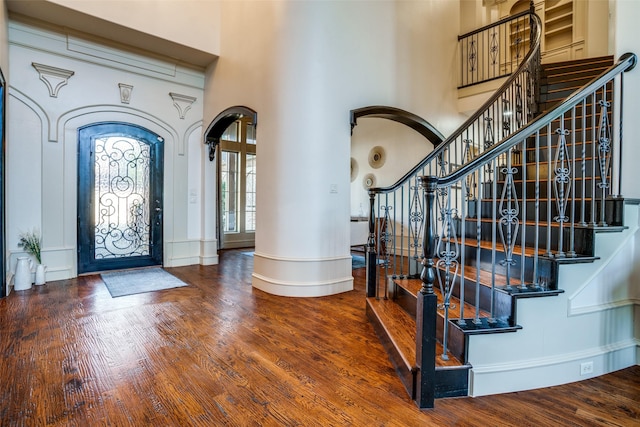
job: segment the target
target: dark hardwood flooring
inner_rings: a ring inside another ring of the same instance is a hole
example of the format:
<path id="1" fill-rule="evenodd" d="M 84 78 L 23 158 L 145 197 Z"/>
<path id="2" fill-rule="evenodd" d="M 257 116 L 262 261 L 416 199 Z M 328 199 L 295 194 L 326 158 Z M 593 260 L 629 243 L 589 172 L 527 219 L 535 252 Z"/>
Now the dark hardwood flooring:
<path id="1" fill-rule="evenodd" d="M 13 293 L 0 301 L 0 426 L 429 426 L 640 426 L 640 366 L 571 385 L 496 396 L 437 400 L 434 410 L 420 411 L 408 397 L 365 315 L 364 269 L 354 270 L 356 290 L 329 297 L 299 299 L 273 296 L 252 288 L 250 282 L 253 259 L 236 251 L 222 252 L 219 266 L 195 266 L 167 269 L 190 285 L 186 287 L 124 297 L 112 298 L 98 275 L 85 276 Z"/>

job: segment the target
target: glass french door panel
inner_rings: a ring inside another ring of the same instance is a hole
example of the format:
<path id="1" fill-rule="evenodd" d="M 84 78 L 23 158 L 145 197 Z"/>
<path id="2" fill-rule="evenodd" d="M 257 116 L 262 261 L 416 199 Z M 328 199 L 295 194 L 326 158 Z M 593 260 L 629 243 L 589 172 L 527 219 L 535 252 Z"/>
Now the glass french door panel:
<path id="1" fill-rule="evenodd" d="M 255 231 L 256 203 L 256 154 L 246 154 L 245 163 L 245 231 Z"/>
<path id="2" fill-rule="evenodd" d="M 240 191 L 239 190 L 239 153 L 231 151 L 222 151 L 221 162 L 221 179 L 222 213 L 223 229 L 225 233 L 238 232 L 239 222 L 237 221 Z"/>
<path id="3" fill-rule="evenodd" d="M 95 180 L 95 236 L 94 259 L 102 259 L 142 256 L 150 256 L 150 145 L 132 138 L 119 136 L 111 136 L 95 139 L 95 162 L 94 166 Z"/>

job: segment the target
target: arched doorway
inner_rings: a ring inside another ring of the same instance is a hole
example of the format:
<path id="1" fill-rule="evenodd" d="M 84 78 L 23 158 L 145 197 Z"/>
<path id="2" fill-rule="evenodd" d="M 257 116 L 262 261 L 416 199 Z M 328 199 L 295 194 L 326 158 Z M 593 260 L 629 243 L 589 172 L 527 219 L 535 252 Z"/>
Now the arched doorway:
<path id="1" fill-rule="evenodd" d="M 205 143 L 209 145 L 209 160 L 216 161 L 217 169 L 217 236 L 220 249 L 247 247 L 255 247 L 256 203 L 257 157 L 256 152 L 257 144 L 256 135 L 257 113 L 253 110 L 246 107 L 232 107 L 222 112 L 214 119 L 205 133 Z"/>
<path id="2" fill-rule="evenodd" d="M 162 264 L 163 244 L 163 159 L 164 139 L 149 130 L 128 123 L 98 123 L 79 128 L 78 137 L 78 273 L 138 267 Z"/>

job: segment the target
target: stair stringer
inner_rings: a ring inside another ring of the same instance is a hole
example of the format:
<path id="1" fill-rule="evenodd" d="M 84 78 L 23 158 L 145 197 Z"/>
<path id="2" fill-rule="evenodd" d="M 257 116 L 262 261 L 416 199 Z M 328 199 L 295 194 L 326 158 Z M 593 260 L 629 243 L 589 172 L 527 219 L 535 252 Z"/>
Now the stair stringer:
<path id="1" fill-rule="evenodd" d="M 640 328 L 636 319 L 640 309 L 639 292 L 637 283 L 640 276 L 640 204 L 628 202 L 625 206 L 625 223 L 629 228 L 617 233 L 596 233 L 596 254 L 600 259 L 591 264 L 568 264 L 560 266 L 559 285 L 566 292 L 554 297 L 518 299 L 517 323 L 523 328 L 516 333 L 468 336 L 468 362 L 473 367 L 470 372 L 469 395 L 476 396 L 512 392 L 558 385 L 582 380 L 619 370 L 640 363 Z M 627 257 L 630 251 L 633 255 L 635 284 L 633 278 L 611 274 L 610 268 L 615 268 L 619 257 Z M 602 304 L 589 304 L 590 310 L 576 310 L 576 304 L 585 295 L 599 298 Z M 612 277 L 618 279 L 606 287 L 608 291 L 616 291 L 615 295 L 593 292 L 591 287 L 597 287 Z M 592 362 L 592 373 L 581 375 L 581 364 Z"/>

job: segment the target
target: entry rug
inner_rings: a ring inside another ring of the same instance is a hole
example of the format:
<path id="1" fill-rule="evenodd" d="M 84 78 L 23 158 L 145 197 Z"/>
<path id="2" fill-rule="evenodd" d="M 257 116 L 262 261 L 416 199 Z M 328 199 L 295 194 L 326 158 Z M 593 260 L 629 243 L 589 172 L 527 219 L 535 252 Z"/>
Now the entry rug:
<path id="1" fill-rule="evenodd" d="M 113 298 L 123 296 L 149 292 L 179 287 L 187 286 L 187 284 L 161 268 L 145 268 L 145 269 L 103 273 L 101 276 Z"/>

